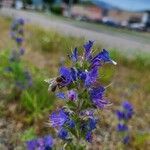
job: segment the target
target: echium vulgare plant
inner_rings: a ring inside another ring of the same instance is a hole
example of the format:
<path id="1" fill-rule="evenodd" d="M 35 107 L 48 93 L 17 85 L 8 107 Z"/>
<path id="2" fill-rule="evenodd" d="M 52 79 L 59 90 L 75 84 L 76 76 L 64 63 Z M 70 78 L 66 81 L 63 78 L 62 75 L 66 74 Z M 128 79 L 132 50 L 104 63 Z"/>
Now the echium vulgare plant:
<path id="1" fill-rule="evenodd" d="M 24 67 L 21 60 L 21 56 L 23 56 L 25 51 L 24 46 L 23 48 L 24 34 L 24 29 L 23 29 L 25 21 L 21 18 L 17 18 L 19 19 L 15 19 L 12 24 L 10 29 L 11 37 L 15 42 L 16 44 L 16 48 L 13 49 L 11 53 L 9 59 L 9 66 L 7 66 L 5 70 L 9 72 L 12 76 L 14 80 L 15 84 L 15 85 L 19 90 L 23 90 L 27 88 L 32 85 L 32 79 L 30 74 L 28 70 L 24 69 Z"/>
<path id="2" fill-rule="evenodd" d="M 108 51 L 104 49 L 100 52 L 98 54 L 94 54 L 92 47 L 94 42 L 89 40 L 84 46 L 84 51 L 81 57 L 79 54 L 77 48 L 75 48 L 69 58 L 71 61 L 72 66 L 70 67 L 61 66 L 59 70 L 59 75 L 54 78 L 46 80 L 49 85 L 49 90 L 55 93 L 56 97 L 63 100 L 65 105 L 61 108 L 51 113 L 49 117 L 49 125 L 56 130 L 57 136 L 59 138 L 62 140 L 63 148 L 61 149 L 78 150 L 86 149 L 85 141 L 90 142 L 91 144 L 93 137 L 93 133 L 96 128 L 99 121 L 97 114 L 98 109 L 102 110 L 109 106 L 112 104 L 105 96 L 106 87 L 102 86 L 100 83 L 99 73 L 99 69 L 106 63 L 110 63 L 116 65 L 117 63 L 110 58 Z M 42 147 L 37 145 L 39 139 L 35 139 L 37 144 L 32 143 L 33 140 L 27 142 L 28 150 L 32 150 L 32 147 L 38 148 L 41 150 L 46 150 L 46 145 Z M 55 146 L 49 145 L 50 149 Z"/>
<path id="3" fill-rule="evenodd" d="M 60 66 L 59 73 L 58 77 L 48 80 L 49 86 L 49 90 L 56 93 L 56 96 L 61 99 L 64 99 L 66 105 L 62 108 L 52 113 L 49 117 L 50 121 L 50 125 L 57 130 L 58 137 L 64 140 L 64 144 L 71 147 L 75 143 L 75 147 L 81 148 L 80 141 L 81 143 L 83 139 L 89 142 L 92 142 L 92 136 L 93 132 L 96 128 L 98 122 L 98 118 L 95 112 L 99 109 L 103 109 L 112 104 L 106 97 L 105 99 L 105 94 L 106 88 L 102 86 L 99 82 L 99 69 L 106 63 L 110 63 L 116 65 L 116 62 L 111 59 L 107 50 L 103 49 L 100 53 L 94 55 L 92 49 L 93 41 L 88 41 L 84 46 L 84 52 L 82 56 L 79 56 L 77 47 L 74 49 L 72 53 L 69 57 L 72 62 L 72 67 L 68 68 L 69 67 Z"/>
<path id="4" fill-rule="evenodd" d="M 11 31 L 10 30 L 11 37 L 14 41 L 15 39 L 15 41 L 20 48 L 22 44 L 24 39 L 24 31 L 23 27 L 25 22 L 23 18 L 17 18 L 19 19 L 14 19 L 10 29 Z"/>
<path id="5" fill-rule="evenodd" d="M 117 126 L 117 130 L 120 134 L 121 138 L 122 136 L 122 141 L 124 144 L 128 144 L 130 140 L 128 125 L 129 120 L 131 119 L 134 113 L 133 108 L 133 107 L 128 101 L 124 101 L 122 104 L 122 108 L 121 109 L 116 111 L 117 119 L 118 117 L 119 122 Z"/>

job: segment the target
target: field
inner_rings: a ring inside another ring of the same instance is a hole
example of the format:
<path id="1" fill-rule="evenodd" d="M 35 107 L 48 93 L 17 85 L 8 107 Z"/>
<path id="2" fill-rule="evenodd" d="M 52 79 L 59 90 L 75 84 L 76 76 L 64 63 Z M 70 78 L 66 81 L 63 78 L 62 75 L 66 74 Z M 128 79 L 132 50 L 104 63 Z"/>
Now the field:
<path id="1" fill-rule="evenodd" d="M 45 79 L 56 76 L 58 71 L 58 67 L 64 62 L 68 65 L 67 55 L 74 47 L 78 47 L 81 50 L 85 40 L 81 38 L 70 37 L 62 35 L 59 33 L 49 30 L 45 30 L 37 26 L 25 24 L 25 41 L 24 46 L 26 50 L 23 60 L 22 65 L 26 67 L 30 71 L 33 78 L 33 86 L 28 89 L 23 91 L 21 94 L 14 90 L 12 77 L 7 75 L 3 68 L 8 64 L 4 61 L 9 55 L 10 51 L 16 46 L 9 36 L 9 28 L 11 23 L 11 19 L 5 18 L 0 18 L 0 73 L 1 82 L 0 83 L 0 149 L 25 149 L 25 141 L 32 139 L 35 137 L 39 137 L 49 133 L 54 133 L 52 129 L 47 126 L 48 118 L 49 115 L 53 110 L 62 106 L 63 102 L 59 100 L 56 101 L 54 94 L 48 91 L 48 86 L 44 81 Z M 113 104 L 111 107 L 101 112 L 100 119 L 101 120 L 95 133 L 95 139 L 93 145 L 88 144 L 89 149 L 97 149 L 120 150 L 125 149 L 138 150 L 147 149 L 150 145 L 150 83 L 150 55 L 143 54 L 141 55 L 136 55 L 131 58 L 121 54 L 117 51 L 110 49 L 111 57 L 117 62 L 117 66 L 113 66 L 109 64 L 103 69 L 100 71 L 101 75 L 101 81 L 103 85 L 110 85 L 107 90 L 106 94 Z M 129 145 L 125 146 L 119 141 L 118 136 L 115 130 L 117 122 L 115 115 L 115 111 L 120 105 L 123 100 L 128 100 L 133 104 L 135 113 L 129 124 L 130 129 L 132 136 L 132 141 Z M 103 45 L 96 44 L 93 49 L 97 51 L 102 50 Z"/>

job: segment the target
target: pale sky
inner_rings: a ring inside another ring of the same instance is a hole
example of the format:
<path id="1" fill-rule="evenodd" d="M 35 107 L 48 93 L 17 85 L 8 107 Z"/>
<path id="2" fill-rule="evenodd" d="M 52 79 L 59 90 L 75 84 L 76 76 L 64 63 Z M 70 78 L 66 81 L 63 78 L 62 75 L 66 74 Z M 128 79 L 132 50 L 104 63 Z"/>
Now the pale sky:
<path id="1" fill-rule="evenodd" d="M 111 5 L 127 10 L 134 11 L 138 10 L 136 11 L 140 10 L 138 11 L 143 10 L 150 10 L 150 0 L 96 0 L 98 1 L 107 2 L 109 4 L 113 4 Z"/>

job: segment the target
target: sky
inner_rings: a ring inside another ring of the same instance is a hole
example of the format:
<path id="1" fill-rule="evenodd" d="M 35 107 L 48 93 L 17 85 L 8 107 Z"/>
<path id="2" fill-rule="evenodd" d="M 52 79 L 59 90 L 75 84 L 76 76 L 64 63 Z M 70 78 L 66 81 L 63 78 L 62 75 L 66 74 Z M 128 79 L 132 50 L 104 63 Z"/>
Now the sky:
<path id="1" fill-rule="evenodd" d="M 133 11 L 149 10 L 150 10 L 150 0 L 98 0 L 96 1 L 101 1 L 106 2 L 113 5 L 114 6 L 118 7 L 122 9 Z"/>

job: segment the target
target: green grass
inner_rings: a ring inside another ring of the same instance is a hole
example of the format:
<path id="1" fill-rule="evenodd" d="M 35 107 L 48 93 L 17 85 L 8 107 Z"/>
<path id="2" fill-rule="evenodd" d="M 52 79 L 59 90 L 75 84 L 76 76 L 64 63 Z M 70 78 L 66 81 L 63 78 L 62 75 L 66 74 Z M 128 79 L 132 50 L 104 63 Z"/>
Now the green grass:
<path id="1" fill-rule="evenodd" d="M 23 92 L 21 96 L 21 101 L 22 107 L 25 111 L 26 110 L 28 118 L 32 120 L 32 119 L 37 120 L 42 118 L 48 112 L 53 109 L 54 102 L 56 98 L 55 97 L 55 96 L 49 93 L 48 92 L 48 87 L 46 83 L 44 81 L 44 76 L 40 75 L 39 76 L 40 72 L 36 72 L 37 75 L 33 74 L 33 86 L 30 88 L 24 91 Z"/>
<path id="2" fill-rule="evenodd" d="M 70 37 L 64 37 L 64 36 L 57 33 L 53 31 L 48 31 L 43 29 L 39 27 L 33 27 L 29 26 L 28 25 L 27 30 L 30 31 L 28 35 L 27 33 L 27 43 L 31 48 L 32 49 L 36 51 L 47 52 L 53 52 L 51 53 L 58 52 L 63 53 L 69 51 L 75 47 L 81 45 L 83 43 L 83 39 L 77 39 L 74 37 L 68 36 Z"/>
<path id="3" fill-rule="evenodd" d="M 7 102 L 15 101 L 18 103 L 22 102 L 21 103 L 21 106 L 23 110 L 25 110 L 32 120 L 33 119 L 37 119 L 42 117 L 42 113 L 48 112 L 51 109 L 55 99 L 55 97 L 48 93 L 47 88 L 48 90 L 48 87 L 44 80 L 48 76 L 48 72 L 46 77 L 45 72 L 46 71 L 40 71 L 39 69 L 32 65 L 27 63 L 23 61 L 17 62 L 9 62 L 8 60 L 10 53 L 10 52 L 6 50 L 3 52 L 1 52 L 0 56 L 1 64 L 0 68 L 1 78 L 0 76 L 1 80 L 0 87 L 2 87 L 2 91 L 1 89 L 0 92 L 9 91 L 10 91 L 10 93 L 6 93 L 6 95 L 4 95 L 5 100 L 10 100 Z M 33 86 L 32 86 L 26 90 L 21 91 L 16 89 L 15 82 L 15 81 L 19 79 L 19 80 L 24 81 L 23 74 L 24 76 L 25 64 L 26 63 L 26 67 L 30 72 L 32 74 Z M 6 66 L 7 67 L 10 66 L 13 70 L 13 72 L 11 72 L 5 71 Z M 19 98 L 19 102 L 18 100 Z"/>
<path id="4" fill-rule="evenodd" d="M 47 54 L 50 53 L 59 53 L 59 55 L 67 56 L 68 52 L 73 50 L 73 48 L 78 47 L 80 53 L 83 46 L 83 42 L 84 44 L 85 40 L 81 38 L 80 39 L 73 37 L 68 36 L 64 36 L 56 32 L 48 30 L 45 30 L 39 27 L 36 27 L 28 26 L 27 29 L 29 31 L 30 35 L 27 36 L 27 43 L 31 48 L 34 51 L 46 52 Z M 138 53 L 131 56 L 127 55 L 127 57 L 125 53 L 123 53 L 116 51 L 118 50 L 110 49 L 110 56 L 118 62 L 126 66 L 129 66 L 133 68 L 140 69 L 148 69 L 150 66 L 150 54 L 148 53 Z M 99 51 L 101 48 L 103 46 L 98 44 L 94 46 L 94 50 Z"/>

